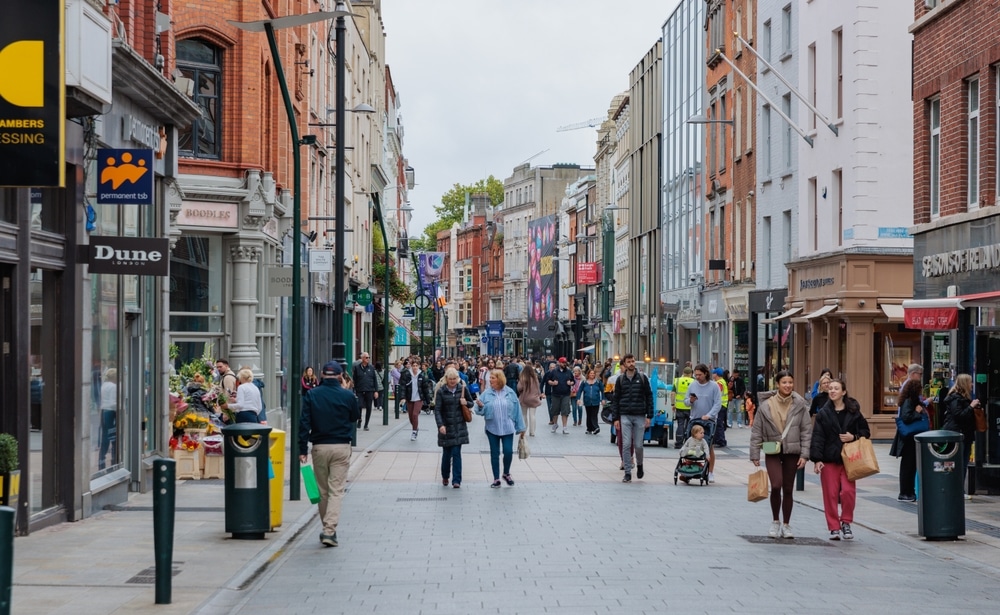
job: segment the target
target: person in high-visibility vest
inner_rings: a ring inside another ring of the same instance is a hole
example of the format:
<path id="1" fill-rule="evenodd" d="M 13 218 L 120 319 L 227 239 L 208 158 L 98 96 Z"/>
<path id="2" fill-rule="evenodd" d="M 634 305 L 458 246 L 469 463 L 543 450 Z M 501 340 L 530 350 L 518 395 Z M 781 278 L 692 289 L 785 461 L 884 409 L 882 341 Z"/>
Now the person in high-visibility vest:
<path id="1" fill-rule="evenodd" d="M 714 437 L 714 446 L 727 447 L 726 432 L 728 425 L 728 413 L 729 393 L 725 370 L 717 366 L 713 371 L 713 375 L 716 383 L 719 387 L 721 392 L 722 406 L 717 418 L 717 425 Z"/>
<path id="2" fill-rule="evenodd" d="M 690 418 L 691 406 L 684 402 L 689 386 L 694 380 L 692 376 L 692 368 L 686 365 L 683 370 L 682 375 L 674 380 L 675 401 L 674 416 L 675 442 L 674 449 L 679 449 L 687 436 L 688 423 Z"/>

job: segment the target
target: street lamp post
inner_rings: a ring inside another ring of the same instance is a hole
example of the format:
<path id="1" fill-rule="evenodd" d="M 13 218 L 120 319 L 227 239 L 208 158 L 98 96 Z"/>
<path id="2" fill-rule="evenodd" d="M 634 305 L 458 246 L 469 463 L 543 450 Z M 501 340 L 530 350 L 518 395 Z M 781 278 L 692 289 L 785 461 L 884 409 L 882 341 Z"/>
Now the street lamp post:
<path id="1" fill-rule="evenodd" d="M 335 11 L 293 15 L 253 22 L 240 22 L 229 20 L 229 24 L 246 31 L 255 32 L 265 31 L 283 99 L 292 139 L 293 169 L 293 218 L 291 324 L 291 350 L 290 369 L 292 380 L 298 378 L 301 371 L 302 350 L 301 295 L 301 243 L 300 239 L 301 211 L 301 141 L 299 137 L 297 120 L 284 74 L 275 36 L 275 30 L 301 26 L 338 17 L 338 23 L 343 21 L 344 15 L 352 15 L 339 7 Z M 293 452 L 297 453 L 301 396 L 295 392 L 290 398 L 290 445 Z M 292 453 L 290 461 L 289 501 L 298 501 L 301 497 L 301 488 L 299 479 L 300 463 L 298 454 Z M 338 215 L 338 250 L 342 250 L 342 227 L 343 213 L 341 208 Z M 338 150 L 341 154 L 339 160 L 343 159 L 340 127 L 338 127 Z M 336 278 L 342 282 L 342 274 Z M 340 181 L 337 188 L 342 192 Z M 338 163 L 338 172 L 343 167 Z M 338 56 L 338 62 L 342 62 L 342 57 Z M 338 105 L 339 112 L 343 105 Z"/>
<path id="2" fill-rule="evenodd" d="M 388 414 L 390 382 L 389 371 L 390 352 L 391 348 L 389 315 L 390 289 L 391 278 L 390 271 L 390 249 L 383 214 L 380 202 L 376 202 L 374 211 L 376 220 L 381 230 L 385 251 L 384 298 L 383 302 L 384 338 L 383 369 L 383 388 L 381 401 L 383 408 L 383 425 L 388 425 Z"/>

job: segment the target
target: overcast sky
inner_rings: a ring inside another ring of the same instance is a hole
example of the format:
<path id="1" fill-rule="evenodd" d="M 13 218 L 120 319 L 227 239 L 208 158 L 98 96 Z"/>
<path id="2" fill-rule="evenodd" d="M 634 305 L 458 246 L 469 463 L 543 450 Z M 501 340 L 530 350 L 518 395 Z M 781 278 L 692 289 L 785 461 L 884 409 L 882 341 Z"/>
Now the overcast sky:
<path id="1" fill-rule="evenodd" d="M 409 193 L 414 210 L 410 236 L 417 236 L 435 218 L 433 207 L 455 183 L 467 184 L 492 175 L 503 181 L 514 167 L 529 160 L 533 166 L 566 163 L 594 166 L 596 128 L 557 132 L 558 127 L 605 117 L 613 96 L 628 89 L 630 72 L 660 37 L 662 26 L 679 0 L 381 0 L 387 39 L 386 59 L 400 97 L 404 131 L 404 154 L 415 169 L 417 186 Z"/>

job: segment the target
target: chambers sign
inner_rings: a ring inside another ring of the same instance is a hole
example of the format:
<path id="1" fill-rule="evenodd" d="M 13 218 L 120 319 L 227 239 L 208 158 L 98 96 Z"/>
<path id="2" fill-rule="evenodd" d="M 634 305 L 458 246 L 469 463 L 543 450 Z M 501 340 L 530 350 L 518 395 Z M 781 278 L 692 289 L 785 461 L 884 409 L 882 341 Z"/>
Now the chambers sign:
<path id="1" fill-rule="evenodd" d="M 89 257 L 90 273 L 98 274 L 169 276 L 169 239 L 152 238 L 91 236 Z"/>
<path id="2" fill-rule="evenodd" d="M 63 0 L 5 0 L 0 11 L 0 186 L 65 187 L 64 123 L 65 80 L 62 50 L 64 4 Z"/>

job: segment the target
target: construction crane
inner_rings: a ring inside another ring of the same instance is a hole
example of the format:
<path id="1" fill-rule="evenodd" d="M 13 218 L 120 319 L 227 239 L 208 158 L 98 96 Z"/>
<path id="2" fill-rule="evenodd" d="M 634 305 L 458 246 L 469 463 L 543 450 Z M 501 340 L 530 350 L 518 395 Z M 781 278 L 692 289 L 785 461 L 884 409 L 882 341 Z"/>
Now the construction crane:
<path id="1" fill-rule="evenodd" d="M 580 122 L 563 126 L 557 128 L 556 131 L 560 132 L 581 129 L 581 128 L 594 127 L 603 123 L 605 118 L 601 117 L 593 118 L 583 122 Z"/>
<path id="2" fill-rule="evenodd" d="M 524 164 L 545 153 L 550 150 L 547 148 L 543 150 L 542 150 L 526 159 L 519 164 Z"/>

